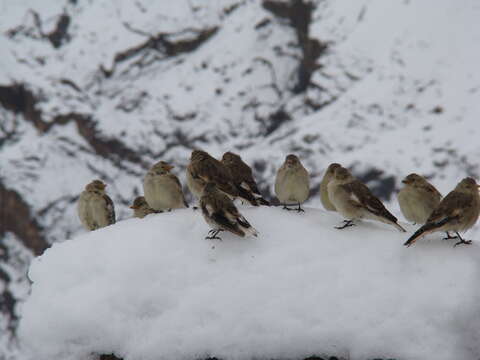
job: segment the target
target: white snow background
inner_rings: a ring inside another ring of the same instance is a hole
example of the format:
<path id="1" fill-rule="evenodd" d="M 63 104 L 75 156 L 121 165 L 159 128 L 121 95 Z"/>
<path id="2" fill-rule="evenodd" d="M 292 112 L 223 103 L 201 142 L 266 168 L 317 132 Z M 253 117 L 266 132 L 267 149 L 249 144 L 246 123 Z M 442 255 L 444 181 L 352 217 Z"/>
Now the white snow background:
<path id="1" fill-rule="evenodd" d="M 439 233 L 406 249 L 402 244 L 410 236 L 384 224 L 368 222 L 343 230 L 333 229 L 342 219 L 338 214 L 307 208 L 305 214 L 287 212 L 278 208 L 251 208 L 241 207 L 241 211 L 260 232 L 259 238 L 241 238 L 222 233 L 223 241 L 203 240 L 208 228 L 200 213 L 189 209 L 148 216 L 144 219 L 130 219 L 55 245 L 33 262 L 29 274 L 33 282 L 31 295 L 24 305 L 20 331 L 26 349 L 37 359 L 79 360 L 97 354 L 113 352 L 126 360 L 195 359 L 213 356 L 225 359 L 293 359 L 314 355 L 334 355 L 349 359 L 383 358 L 436 360 L 473 359 L 479 356 L 479 311 L 478 262 L 480 251 L 478 244 L 453 248 L 453 241 L 443 241 Z M 410 233 L 415 228 L 405 224 Z"/>

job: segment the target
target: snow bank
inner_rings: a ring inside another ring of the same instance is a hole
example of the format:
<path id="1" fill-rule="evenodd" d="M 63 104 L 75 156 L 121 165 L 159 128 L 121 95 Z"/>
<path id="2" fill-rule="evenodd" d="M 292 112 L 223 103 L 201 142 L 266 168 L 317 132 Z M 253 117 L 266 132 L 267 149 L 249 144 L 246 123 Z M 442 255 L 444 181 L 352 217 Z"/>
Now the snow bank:
<path id="1" fill-rule="evenodd" d="M 152 359 L 193 359 L 215 356 L 226 359 L 281 358 L 300 358 L 314 354 L 339 356 L 351 359 L 387 358 L 408 359 L 471 359 L 480 357 L 478 262 L 480 251 L 478 245 L 453 248 L 453 244 L 433 236 L 408 249 L 402 246 L 407 236 L 386 225 L 367 222 L 341 231 L 332 228 L 342 220 L 338 215 L 308 208 L 305 214 L 287 212 L 277 208 L 242 208 L 242 212 L 260 232 L 259 238 L 242 239 L 223 233 L 223 241 L 204 241 L 208 228 L 199 214 L 190 209 L 127 220 L 55 245 L 32 263 L 29 275 L 33 283 L 31 296 L 25 304 L 19 331 L 26 348 L 38 359 L 83 359 L 94 353 L 112 353 L 129 360 Z"/>

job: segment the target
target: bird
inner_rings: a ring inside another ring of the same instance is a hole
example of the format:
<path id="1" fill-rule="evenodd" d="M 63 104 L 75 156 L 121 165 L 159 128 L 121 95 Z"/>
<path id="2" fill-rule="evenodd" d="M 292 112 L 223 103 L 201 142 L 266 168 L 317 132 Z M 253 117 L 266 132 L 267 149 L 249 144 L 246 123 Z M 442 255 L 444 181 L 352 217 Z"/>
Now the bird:
<path id="1" fill-rule="evenodd" d="M 181 184 L 177 176 L 169 171 L 175 167 L 164 161 L 159 161 L 152 166 L 145 176 L 143 182 L 144 196 L 149 206 L 156 211 L 161 211 L 188 207 L 188 206 L 183 193 Z"/>
<path id="2" fill-rule="evenodd" d="M 130 207 L 130 208 L 134 210 L 134 216 L 137 218 L 143 218 L 149 214 L 163 212 L 161 211 L 157 211 L 151 208 L 146 201 L 144 196 L 140 196 L 136 197 L 133 203 Z"/>
<path id="3" fill-rule="evenodd" d="M 204 239 L 220 239 L 217 234 L 222 231 L 228 231 L 241 237 L 250 236 L 257 236 L 258 232 L 250 224 L 239 212 L 231 199 L 224 193 L 218 189 L 215 183 L 208 182 L 203 189 L 199 202 L 202 213 L 205 220 L 212 228 L 209 232 L 209 236 Z"/>
<path id="4" fill-rule="evenodd" d="M 81 222 L 86 229 L 92 231 L 115 223 L 115 216 L 114 205 L 110 197 L 105 192 L 106 184 L 99 180 L 95 180 L 85 186 L 85 190 L 80 195 L 77 207 L 77 211 Z"/>
<path id="5" fill-rule="evenodd" d="M 405 185 L 400 191 L 397 196 L 401 211 L 405 218 L 415 224 L 425 224 L 428 218 L 441 201 L 442 196 L 438 190 L 423 177 L 417 174 L 413 173 L 403 179 L 402 181 Z M 456 236 L 451 236 L 447 230 L 445 240 L 459 238 Z"/>
<path id="6" fill-rule="evenodd" d="M 186 176 L 188 186 L 190 190 L 197 199 L 201 198 L 205 185 L 209 182 L 214 183 L 218 189 L 233 199 L 239 198 L 248 202 L 254 206 L 258 206 L 258 203 L 252 193 L 241 187 L 235 185 L 229 170 L 224 164 L 213 157 L 206 152 L 201 150 L 194 150 L 192 152 L 190 161 L 187 167 Z"/>
<path id="7" fill-rule="evenodd" d="M 424 224 L 432 212 L 440 203 L 442 196 L 438 190 L 423 177 L 415 173 L 412 173 L 405 177 L 401 182 L 406 185 L 400 190 L 397 196 L 401 211 L 406 219 L 414 223 Z"/>
<path id="8" fill-rule="evenodd" d="M 252 169 L 242 159 L 239 155 L 231 152 L 227 152 L 223 154 L 221 162 L 225 165 L 230 172 L 233 181 L 237 187 L 241 187 L 247 191 L 251 192 L 256 199 L 258 204 L 263 205 L 270 206 L 269 202 L 263 198 L 253 177 Z"/>
<path id="9" fill-rule="evenodd" d="M 299 212 L 305 211 L 301 208 L 301 204 L 306 201 L 309 195 L 309 173 L 303 166 L 297 156 L 293 154 L 289 154 L 282 165 L 277 172 L 275 184 L 275 192 L 281 204 L 283 204 L 283 209 L 290 210 L 296 210 Z M 293 205 L 298 205 L 297 209 L 292 209 L 287 206 Z"/>
<path id="10" fill-rule="evenodd" d="M 337 163 L 333 163 L 328 166 L 328 167 L 320 184 L 320 199 L 325 209 L 331 211 L 336 211 L 335 207 L 330 200 L 328 196 L 328 185 L 334 175 L 334 171 L 339 167 L 341 167 L 341 165 Z"/>
<path id="11" fill-rule="evenodd" d="M 397 228 L 399 231 L 406 232 L 406 230 L 397 223 L 397 218 L 388 211 L 377 197 L 373 195 L 368 187 L 352 175 L 348 169 L 340 166 L 335 170 L 333 178 L 328 185 L 328 195 L 330 200 L 338 212 L 346 218 L 344 225 L 336 228 L 341 229 L 354 225 L 354 220 L 361 219 L 369 219 L 378 221 L 389 224 Z"/>
<path id="12" fill-rule="evenodd" d="M 461 244 L 471 244 L 472 240 L 465 240 L 460 236 L 459 232 L 469 230 L 476 222 L 480 213 L 480 203 L 479 186 L 476 180 L 470 177 L 466 177 L 458 183 L 456 187 L 442 199 L 438 206 L 429 217 L 424 225 L 419 228 L 404 244 L 407 247 L 412 245 L 421 237 L 434 232 L 453 231 L 460 240 L 454 246 Z"/>

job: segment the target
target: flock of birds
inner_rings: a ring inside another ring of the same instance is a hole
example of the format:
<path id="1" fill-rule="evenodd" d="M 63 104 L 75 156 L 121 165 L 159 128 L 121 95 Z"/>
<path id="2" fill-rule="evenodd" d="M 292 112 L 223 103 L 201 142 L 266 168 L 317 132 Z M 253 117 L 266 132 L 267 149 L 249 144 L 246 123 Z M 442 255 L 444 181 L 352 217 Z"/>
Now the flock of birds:
<path id="1" fill-rule="evenodd" d="M 225 153 L 220 162 L 205 151 L 193 150 L 186 172 L 187 187 L 199 201 L 199 206 L 205 220 L 212 228 L 205 239 L 219 239 L 218 234 L 222 231 L 228 231 L 239 236 L 257 236 L 257 232 L 238 210 L 233 201 L 239 199 L 254 206 L 271 205 L 262 196 L 253 177 L 252 169 L 238 155 L 231 152 Z M 446 232 L 446 239 L 458 239 L 454 246 L 461 244 L 471 244 L 471 240 L 464 240 L 459 233 L 467 230 L 475 224 L 480 213 L 480 201 L 479 186 L 473 178 L 467 177 L 460 181 L 455 188 L 443 198 L 436 188 L 420 175 L 410 174 L 402 181 L 404 186 L 397 195 L 401 211 L 407 220 L 417 224 L 423 224 L 403 245 L 410 246 L 421 237 L 433 232 Z M 339 212 L 345 219 L 342 225 L 335 228 L 342 229 L 355 225 L 355 220 L 368 219 L 390 224 L 402 232 L 406 231 L 367 186 L 351 174 L 349 170 L 337 163 L 333 163 L 328 167 L 320 184 L 320 199 L 326 210 Z M 146 175 L 143 182 L 144 196 L 137 197 L 131 206 L 135 217 L 142 218 L 149 214 L 188 207 L 179 179 L 170 171 L 175 167 L 161 160 L 152 166 Z M 277 173 L 275 183 L 275 193 L 284 209 L 303 212 L 301 205 L 307 200 L 310 191 L 309 174 L 296 155 L 289 154 Z M 78 201 L 78 216 L 87 230 L 94 230 L 115 223 L 114 203 L 105 192 L 106 185 L 101 180 L 94 180 L 86 186 Z"/>

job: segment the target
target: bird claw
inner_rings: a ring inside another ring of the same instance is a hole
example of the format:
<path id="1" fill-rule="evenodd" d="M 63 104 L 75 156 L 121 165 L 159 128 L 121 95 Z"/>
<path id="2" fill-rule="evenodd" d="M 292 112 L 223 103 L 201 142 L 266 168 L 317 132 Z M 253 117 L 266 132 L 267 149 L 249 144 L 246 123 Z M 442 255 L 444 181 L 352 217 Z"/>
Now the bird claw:
<path id="1" fill-rule="evenodd" d="M 458 236 L 450 236 L 448 233 L 448 236 L 443 238 L 443 240 L 458 239 Z"/>
<path id="2" fill-rule="evenodd" d="M 463 240 L 463 239 L 459 241 L 452 247 L 456 247 L 456 246 L 461 244 L 470 245 L 472 244 L 472 240 Z"/>
<path id="3" fill-rule="evenodd" d="M 216 236 L 209 236 L 205 237 L 206 240 L 210 240 L 214 239 L 222 241 L 222 239 L 220 237 Z"/>
<path id="4" fill-rule="evenodd" d="M 352 220 L 344 220 L 344 225 L 340 226 L 336 226 L 335 229 L 343 229 L 347 227 L 354 226 L 355 226 L 355 222 L 354 224 Z"/>

